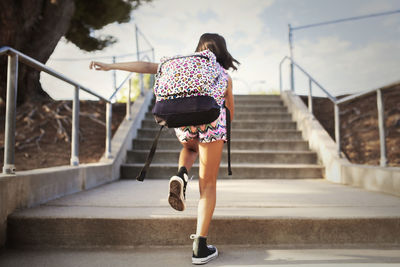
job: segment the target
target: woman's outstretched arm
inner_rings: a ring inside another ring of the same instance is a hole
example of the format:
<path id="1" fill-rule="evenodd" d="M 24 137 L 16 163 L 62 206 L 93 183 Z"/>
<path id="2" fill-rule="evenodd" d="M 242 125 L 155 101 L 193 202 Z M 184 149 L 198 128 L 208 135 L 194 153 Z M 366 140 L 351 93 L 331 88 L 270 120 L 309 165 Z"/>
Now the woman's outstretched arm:
<path id="1" fill-rule="evenodd" d="M 157 73 L 158 65 L 157 63 L 138 61 L 130 62 L 112 63 L 108 64 L 102 62 L 92 61 L 90 64 L 89 68 L 91 69 L 107 71 L 110 70 L 122 70 L 131 72 L 156 74 Z"/>

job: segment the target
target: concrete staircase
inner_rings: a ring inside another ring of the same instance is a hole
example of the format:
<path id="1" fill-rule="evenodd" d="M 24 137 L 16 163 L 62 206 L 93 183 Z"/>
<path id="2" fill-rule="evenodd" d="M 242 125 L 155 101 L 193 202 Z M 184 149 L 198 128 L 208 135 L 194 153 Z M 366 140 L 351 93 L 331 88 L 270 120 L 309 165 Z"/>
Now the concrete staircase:
<path id="1" fill-rule="evenodd" d="M 323 166 L 318 165 L 316 155 L 308 149 L 308 143 L 304 141 L 278 96 L 236 96 L 236 108 L 232 139 L 232 156 L 233 176 L 227 176 L 226 155 L 224 157 L 218 183 L 218 201 L 209 235 L 211 243 L 227 245 L 257 245 L 294 247 L 309 246 L 369 246 L 400 246 L 400 198 L 330 183 L 322 179 Z M 127 162 L 122 166 L 121 173 L 122 180 L 87 191 L 64 197 L 34 208 L 15 212 L 8 219 L 8 246 L 16 248 L 29 247 L 65 247 L 74 248 L 158 246 L 190 245 L 189 235 L 195 231 L 198 188 L 196 179 L 189 183 L 187 191 L 187 209 L 183 212 L 178 212 L 170 208 L 167 201 L 168 178 L 176 172 L 178 155 L 180 146 L 171 130 L 164 132 L 146 181 L 142 183 L 133 179 L 142 167 L 157 128 L 149 113 L 137 138 L 133 143 L 133 150 L 128 152 Z M 197 167 L 190 173 L 196 175 Z"/>
<path id="2" fill-rule="evenodd" d="M 227 173 L 227 153 L 223 154 L 222 163 L 218 178 L 249 179 L 285 178 L 291 179 L 306 178 L 322 178 L 323 167 L 317 164 L 317 154 L 308 149 L 308 143 L 302 139 L 301 132 L 296 129 L 296 123 L 291 121 L 291 117 L 279 96 L 265 95 L 258 95 L 252 96 L 238 95 L 235 99 L 235 119 L 232 126 L 232 147 L 231 156 L 233 176 L 229 177 Z M 142 123 L 142 127 L 139 131 L 137 140 L 133 140 L 133 150 L 128 152 L 127 161 L 121 168 L 121 179 L 131 179 L 135 177 L 143 166 L 154 137 L 158 130 L 159 126 L 155 123 L 149 108 L 146 118 Z M 156 154 L 148 174 L 148 178 L 158 178 L 171 176 L 176 172 L 179 153 L 181 146 L 174 134 L 173 128 L 163 131 Z M 198 174 L 198 164 L 193 169 L 192 174 Z"/>

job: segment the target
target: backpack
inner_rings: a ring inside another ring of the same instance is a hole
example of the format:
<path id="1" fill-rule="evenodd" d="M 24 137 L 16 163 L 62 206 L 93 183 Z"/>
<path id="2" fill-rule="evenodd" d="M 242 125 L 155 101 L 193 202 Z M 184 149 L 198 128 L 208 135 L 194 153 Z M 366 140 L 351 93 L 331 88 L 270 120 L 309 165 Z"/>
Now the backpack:
<path id="1" fill-rule="evenodd" d="M 159 137 L 164 127 L 175 128 L 185 126 L 196 126 L 211 123 L 219 117 L 222 106 L 226 108 L 228 155 L 228 174 L 231 175 L 230 152 L 230 113 L 224 102 L 222 97 L 215 94 L 220 76 L 215 55 L 209 49 L 184 56 L 176 56 L 162 59 L 159 65 L 154 86 L 154 92 L 156 99 L 152 112 L 156 122 L 161 126 L 159 131 L 155 138 L 144 166 L 136 179 L 143 182 L 155 152 Z"/>

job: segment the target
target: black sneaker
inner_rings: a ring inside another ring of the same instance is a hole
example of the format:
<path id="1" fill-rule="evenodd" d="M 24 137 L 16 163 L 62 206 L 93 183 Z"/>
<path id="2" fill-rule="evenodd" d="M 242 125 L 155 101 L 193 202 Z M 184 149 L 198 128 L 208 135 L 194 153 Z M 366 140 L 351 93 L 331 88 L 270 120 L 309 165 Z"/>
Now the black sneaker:
<path id="1" fill-rule="evenodd" d="M 185 200 L 186 188 L 188 181 L 188 177 L 187 170 L 185 167 L 181 167 L 178 172 L 177 175 L 173 176 L 170 178 L 169 187 L 170 188 L 168 201 L 172 208 L 179 211 L 183 211 L 185 208 Z"/>
<path id="2" fill-rule="evenodd" d="M 214 259 L 218 257 L 218 251 L 216 247 L 212 245 L 207 245 L 206 238 L 206 237 L 197 236 L 195 235 L 191 235 L 190 238 L 194 240 L 193 245 L 192 265 L 193 264 L 198 265 L 205 264 Z"/>

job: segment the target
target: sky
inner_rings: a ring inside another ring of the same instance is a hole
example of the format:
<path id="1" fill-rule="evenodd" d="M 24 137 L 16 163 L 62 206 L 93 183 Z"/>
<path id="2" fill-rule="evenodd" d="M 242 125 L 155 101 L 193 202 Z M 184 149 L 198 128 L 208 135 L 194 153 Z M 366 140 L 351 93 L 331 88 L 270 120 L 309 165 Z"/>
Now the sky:
<path id="1" fill-rule="evenodd" d="M 164 56 L 183 55 L 192 53 L 196 47 L 200 35 L 205 32 L 213 32 L 222 35 L 226 40 L 229 52 L 241 63 L 238 70 L 229 72 L 233 79 L 234 93 L 239 94 L 262 92 L 269 93 L 279 91 L 279 64 L 284 56 L 289 55 L 288 36 L 288 23 L 295 27 L 345 18 L 389 11 L 400 10 L 400 0 L 211 0 L 154 0 L 141 6 L 131 14 L 131 22 L 122 24 L 113 23 L 92 34 L 96 36 L 111 34 L 118 39 L 117 43 L 101 51 L 89 53 L 82 51 L 73 44 L 62 38 L 46 65 L 87 87 L 101 95 L 108 98 L 113 92 L 113 83 L 112 72 L 95 71 L 88 68 L 91 59 L 110 63 L 113 56 L 130 54 L 131 56 L 117 58 L 117 62 L 135 61 L 136 56 L 135 24 L 154 48 L 156 63 Z M 355 93 L 400 81 L 400 12 L 395 14 L 298 30 L 293 31 L 294 58 L 303 68 L 333 96 Z M 41 81 L 44 89 L 55 99 L 71 99 L 73 92 L 72 87 L 45 74 L 41 74 Z M 295 75 L 297 94 L 308 94 L 308 80 L 296 70 Z M 283 64 L 283 89 L 289 88 L 288 64 Z M 152 49 L 143 38 L 139 38 L 139 50 L 143 51 Z M 117 71 L 117 84 L 119 85 L 128 73 L 123 71 Z M 323 92 L 314 86 L 313 93 L 317 96 L 325 96 Z M 81 98 L 94 99 L 82 92 Z"/>

